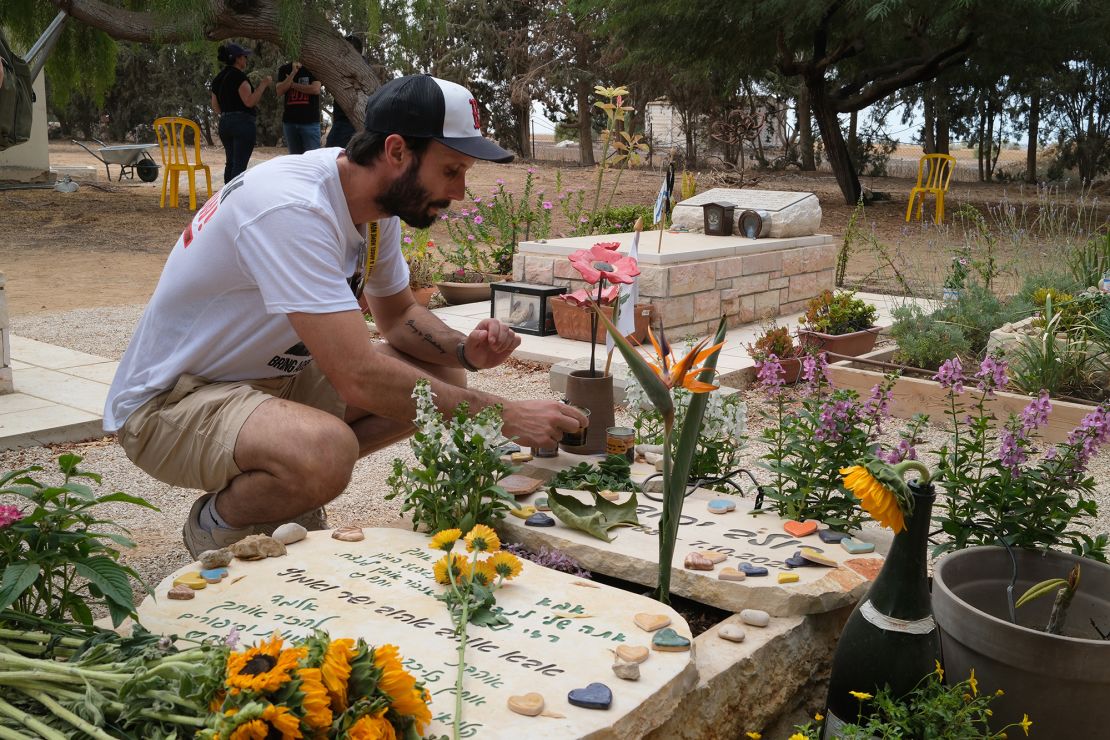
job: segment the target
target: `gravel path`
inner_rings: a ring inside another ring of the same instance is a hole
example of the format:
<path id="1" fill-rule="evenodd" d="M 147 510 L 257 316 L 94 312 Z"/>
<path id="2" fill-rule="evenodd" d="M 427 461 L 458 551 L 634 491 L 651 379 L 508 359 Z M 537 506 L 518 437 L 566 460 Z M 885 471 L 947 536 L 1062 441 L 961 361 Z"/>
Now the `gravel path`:
<path id="1" fill-rule="evenodd" d="M 71 451 L 84 456 L 83 468 L 103 475 L 105 489 L 120 490 L 145 498 L 161 510 L 156 512 L 133 506 L 106 505 L 103 514 L 130 530 L 139 547 L 124 557 L 151 586 L 191 560 L 181 542 L 181 526 L 198 491 L 170 487 L 149 477 L 128 460 L 111 436 L 96 441 L 0 452 L 0 472 L 37 464 L 49 471 L 57 469 L 53 461 L 61 453 Z M 11 318 L 13 334 L 115 359 L 121 357 L 143 306 L 122 306 Z M 331 525 L 381 526 L 395 523 L 399 516 L 399 501 L 385 501 L 386 483 L 393 458 L 411 459 L 407 441 L 384 449 L 357 462 L 348 490 L 327 507 Z M 512 362 L 500 368 L 471 375 L 472 386 L 511 399 L 556 398 L 549 385 L 546 366 Z M 1091 531 L 1110 531 L 1110 447 L 1091 459 L 1091 471 L 1098 483 L 1095 495 L 1101 512 Z M 758 391 L 744 392 L 749 406 L 749 442 L 744 452 L 743 464 L 757 470 L 753 463 L 766 449 L 757 439 L 762 422 L 757 412 L 763 403 Z M 922 449 L 936 449 L 947 437 L 941 428 L 929 427 Z M 901 420 L 893 420 L 887 425 L 886 442 L 896 443 Z M 628 419 L 618 412 L 618 422 Z"/>

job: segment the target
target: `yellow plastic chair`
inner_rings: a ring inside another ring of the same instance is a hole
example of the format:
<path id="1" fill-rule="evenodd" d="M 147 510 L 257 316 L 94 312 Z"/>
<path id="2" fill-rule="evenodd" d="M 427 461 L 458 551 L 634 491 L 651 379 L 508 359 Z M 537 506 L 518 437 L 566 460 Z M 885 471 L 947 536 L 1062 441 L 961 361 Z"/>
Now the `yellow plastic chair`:
<path id="1" fill-rule="evenodd" d="M 944 216 L 944 196 L 947 190 L 956 162 L 955 158 L 946 154 L 925 154 L 920 159 L 916 186 L 911 190 L 905 220 L 910 221 L 913 210 L 915 199 L 920 196 L 917 209 L 917 219 L 921 221 L 923 209 L 927 195 L 934 194 L 936 202 L 935 223 L 942 223 Z"/>
<path id="2" fill-rule="evenodd" d="M 199 125 L 194 121 L 180 117 L 161 117 L 155 120 L 154 125 L 160 148 L 164 174 L 160 207 L 165 207 L 168 188 L 170 196 L 170 207 L 178 208 L 178 195 L 179 177 L 181 173 L 187 173 L 189 186 L 189 209 L 197 210 L 195 172 L 202 169 L 206 176 L 208 197 L 212 197 L 212 180 L 209 166 L 202 163 L 200 146 L 201 136 Z M 192 147 L 186 144 L 186 132 L 190 129 L 193 135 Z M 192 151 L 192 161 L 190 161 L 190 147 Z"/>

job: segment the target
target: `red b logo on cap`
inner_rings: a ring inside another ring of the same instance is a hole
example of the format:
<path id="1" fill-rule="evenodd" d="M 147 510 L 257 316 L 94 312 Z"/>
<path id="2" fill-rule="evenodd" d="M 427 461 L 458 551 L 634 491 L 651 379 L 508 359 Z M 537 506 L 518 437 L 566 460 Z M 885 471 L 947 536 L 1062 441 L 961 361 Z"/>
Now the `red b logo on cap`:
<path id="1" fill-rule="evenodd" d="M 475 99 L 471 98 L 469 101 L 471 107 L 473 118 L 474 126 L 475 130 L 480 130 L 481 126 L 480 122 L 480 118 L 478 105 Z"/>

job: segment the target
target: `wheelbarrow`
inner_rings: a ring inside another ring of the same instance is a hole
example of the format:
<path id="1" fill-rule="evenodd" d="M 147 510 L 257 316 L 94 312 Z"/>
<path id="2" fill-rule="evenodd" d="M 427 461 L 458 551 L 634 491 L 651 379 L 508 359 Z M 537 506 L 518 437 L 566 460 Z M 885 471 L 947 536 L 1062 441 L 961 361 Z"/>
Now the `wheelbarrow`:
<path id="1" fill-rule="evenodd" d="M 150 154 L 149 150 L 156 148 L 158 144 L 142 144 L 106 145 L 98 139 L 92 140 L 101 146 L 95 151 L 81 141 L 71 140 L 104 164 L 109 182 L 111 178 L 110 165 L 116 165 L 120 167 L 119 174 L 117 181 L 121 181 L 125 174 L 131 179 L 137 174 L 140 180 L 144 182 L 155 182 L 158 178 L 159 166 Z"/>

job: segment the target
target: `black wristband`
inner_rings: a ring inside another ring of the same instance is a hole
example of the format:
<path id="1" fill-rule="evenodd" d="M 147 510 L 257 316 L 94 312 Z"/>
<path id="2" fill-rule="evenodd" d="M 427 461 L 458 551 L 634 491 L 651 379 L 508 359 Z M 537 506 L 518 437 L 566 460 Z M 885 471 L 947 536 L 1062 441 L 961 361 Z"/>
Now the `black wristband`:
<path id="1" fill-rule="evenodd" d="M 468 371 L 473 372 L 478 372 L 479 368 L 471 363 L 466 357 L 465 352 L 465 342 L 460 341 L 456 347 L 456 356 L 461 366 Z"/>

